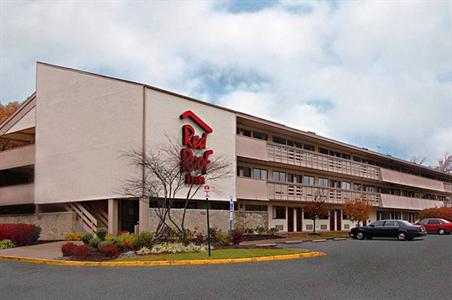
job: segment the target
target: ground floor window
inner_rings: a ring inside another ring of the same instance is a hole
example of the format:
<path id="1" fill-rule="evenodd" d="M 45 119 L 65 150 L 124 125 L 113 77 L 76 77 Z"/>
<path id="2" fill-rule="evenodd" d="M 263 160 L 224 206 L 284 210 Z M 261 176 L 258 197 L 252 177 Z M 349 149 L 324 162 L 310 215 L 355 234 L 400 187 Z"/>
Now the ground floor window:
<path id="1" fill-rule="evenodd" d="M 265 211 L 266 213 L 267 209 L 267 206 L 265 205 L 258 205 L 246 204 L 245 206 L 245 210 L 248 211 Z"/>
<path id="2" fill-rule="evenodd" d="M 35 212 L 35 205 L 33 204 L 28 204 L 26 205 L 20 205 L 4 206 L 0 206 L 0 215 L 13 215 L 30 214 L 34 214 Z"/>
<path id="3" fill-rule="evenodd" d="M 286 217 L 286 208 L 282 206 L 274 206 L 273 209 L 273 219 L 285 219 Z"/>

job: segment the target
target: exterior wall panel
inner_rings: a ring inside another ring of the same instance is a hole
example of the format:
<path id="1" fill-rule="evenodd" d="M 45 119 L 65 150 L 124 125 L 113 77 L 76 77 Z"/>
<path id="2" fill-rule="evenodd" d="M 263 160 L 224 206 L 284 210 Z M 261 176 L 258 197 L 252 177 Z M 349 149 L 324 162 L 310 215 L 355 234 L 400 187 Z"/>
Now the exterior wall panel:
<path id="1" fill-rule="evenodd" d="M 381 173 L 382 181 L 394 183 L 416 187 L 421 188 L 440 191 L 444 191 L 444 183 L 440 181 L 422 177 L 396 171 L 387 169 L 381 168 Z"/>

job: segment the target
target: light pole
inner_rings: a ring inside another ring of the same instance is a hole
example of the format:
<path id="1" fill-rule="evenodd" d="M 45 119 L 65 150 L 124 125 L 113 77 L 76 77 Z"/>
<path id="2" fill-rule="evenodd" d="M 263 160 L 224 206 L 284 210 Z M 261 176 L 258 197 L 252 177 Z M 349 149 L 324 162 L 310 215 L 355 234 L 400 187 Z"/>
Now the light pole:
<path id="1" fill-rule="evenodd" d="M 206 186 L 205 184 L 204 189 L 206 201 L 206 205 L 207 221 L 207 233 L 208 251 L 208 255 L 210 258 L 211 254 L 211 240 L 210 231 L 209 212 L 209 203 L 208 201 L 210 188 L 207 184 Z"/>

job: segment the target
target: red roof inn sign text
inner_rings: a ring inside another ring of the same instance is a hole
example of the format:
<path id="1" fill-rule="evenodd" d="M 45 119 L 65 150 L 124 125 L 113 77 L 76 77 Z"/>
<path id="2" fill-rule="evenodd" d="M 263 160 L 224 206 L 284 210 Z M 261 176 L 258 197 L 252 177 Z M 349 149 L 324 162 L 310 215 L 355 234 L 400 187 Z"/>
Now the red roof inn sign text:
<path id="1" fill-rule="evenodd" d="M 185 184 L 205 184 L 205 174 L 207 173 L 207 169 L 210 163 L 209 156 L 213 154 L 213 150 L 206 150 L 208 134 L 212 133 L 213 129 L 206 124 L 206 123 L 190 110 L 183 113 L 180 117 L 181 120 L 189 118 L 205 132 L 200 136 L 196 134 L 194 128 L 188 124 L 182 126 L 182 148 L 180 153 L 181 157 L 181 169 L 184 174 L 185 172 Z"/>

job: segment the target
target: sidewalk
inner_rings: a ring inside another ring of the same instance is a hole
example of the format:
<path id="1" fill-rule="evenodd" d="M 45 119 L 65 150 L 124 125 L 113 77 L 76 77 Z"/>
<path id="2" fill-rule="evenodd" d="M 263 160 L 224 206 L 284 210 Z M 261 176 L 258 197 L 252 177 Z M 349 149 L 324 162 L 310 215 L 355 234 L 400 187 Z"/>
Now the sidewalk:
<path id="1" fill-rule="evenodd" d="M 333 240 L 341 240 L 346 239 L 350 236 L 347 231 L 338 231 L 334 232 L 322 232 L 317 235 L 312 235 L 308 232 L 304 232 L 284 234 L 284 237 L 276 239 L 271 239 L 248 241 L 244 241 L 239 244 L 242 246 L 270 245 L 277 244 L 294 244 L 298 243 L 314 241 Z"/>
<path id="2" fill-rule="evenodd" d="M 54 242 L 41 244 L 37 245 L 20 247 L 8 249 L 0 250 L 0 256 L 15 256 L 20 257 L 35 258 L 54 259 L 62 256 L 61 249 L 62 245 L 66 243 L 64 240 L 59 242 Z"/>

